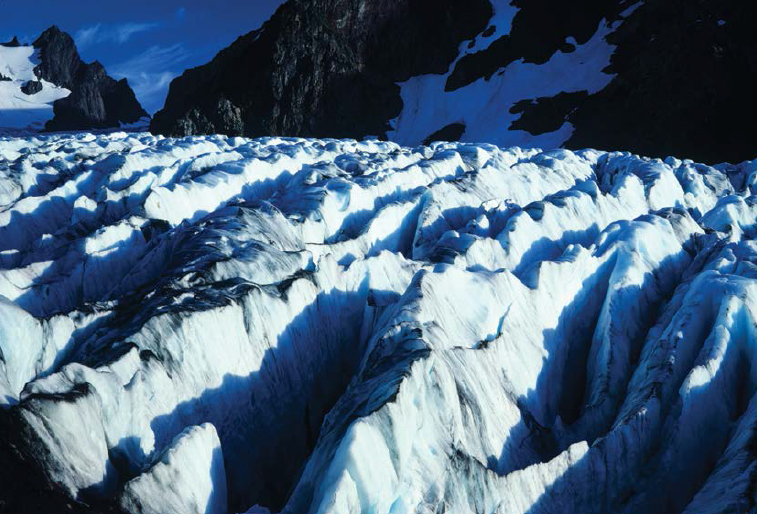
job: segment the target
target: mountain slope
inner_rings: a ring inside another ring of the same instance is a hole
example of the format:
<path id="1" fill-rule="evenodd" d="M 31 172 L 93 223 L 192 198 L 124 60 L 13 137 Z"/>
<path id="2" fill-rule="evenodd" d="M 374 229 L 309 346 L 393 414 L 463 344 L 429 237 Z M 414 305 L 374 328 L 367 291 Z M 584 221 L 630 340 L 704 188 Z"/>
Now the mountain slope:
<path id="1" fill-rule="evenodd" d="M 368 2 L 364 0 L 290 0 L 260 29 L 242 37 L 207 65 L 188 71 L 173 82 L 164 109 L 154 117 L 152 132 L 170 135 L 217 133 L 252 136 L 275 135 L 360 138 L 375 134 L 409 146 L 437 138 L 520 146 L 621 149 L 658 156 L 677 155 L 708 162 L 737 161 L 752 157 L 757 107 L 749 86 L 757 77 L 756 46 L 749 23 L 757 12 L 750 2 L 702 0 L 584 0 L 566 3 L 560 0 L 451 2 L 444 4 L 412 0 L 397 2 Z"/>
<path id="2" fill-rule="evenodd" d="M 35 130 L 86 130 L 118 127 L 124 124 L 133 124 L 148 116 L 140 105 L 126 80 L 117 81 L 108 76 L 99 62 L 87 64 L 82 61 L 76 49 L 73 39 L 56 27 L 50 27 L 30 46 L 20 46 L 17 39 L 0 47 L 0 129 Z"/>
<path id="3" fill-rule="evenodd" d="M 757 253 L 757 161 L 715 166 L 597 151 L 548 151 L 453 143 L 408 148 L 382 141 L 201 137 L 170 140 L 142 133 L 0 139 L 0 403 L 0 511 L 142 512 L 437 513 L 745 512 L 755 507 L 754 428 L 757 421 Z"/>
<path id="4" fill-rule="evenodd" d="M 188 71 L 172 83 L 164 109 L 157 114 L 151 126 L 153 132 L 180 135 L 215 132 L 236 135 L 290 134 L 295 135 L 341 137 L 385 133 L 389 128 L 389 120 L 399 114 L 402 106 L 397 83 L 419 73 L 441 73 L 456 54 L 459 44 L 484 29 L 493 9 L 487 0 L 452 0 L 442 9 L 433 0 L 335 0 L 301 1 L 285 2 L 262 28 L 240 38 L 208 64 Z"/>
<path id="5" fill-rule="evenodd" d="M 70 91 L 64 87 L 60 87 L 44 79 L 40 79 L 33 71 L 36 66 L 34 57 L 35 49 L 29 46 L 9 46 L 1 45 L 0 50 L 0 127 L 12 128 L 34 128 L 38 130 L 44 128 L 44 124 L 53 117 L 53 102 L 70 95 Z M 33 92 L 27 88 L 28 94 L 23 91 L 30 84 L 41 86 L 41 90 Z"/>

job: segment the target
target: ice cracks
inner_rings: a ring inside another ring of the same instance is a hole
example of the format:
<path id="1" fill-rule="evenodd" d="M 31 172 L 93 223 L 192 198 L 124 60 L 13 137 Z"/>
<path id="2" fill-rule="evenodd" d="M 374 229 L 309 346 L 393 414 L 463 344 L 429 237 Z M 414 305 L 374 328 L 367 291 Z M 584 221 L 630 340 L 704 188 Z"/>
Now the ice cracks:
<path id="1" fill-rule="evenodd" d="M 137 133 L 0 139 L 0 398 L 7 445 L 27 471 L 1 493 L 12 506 L 16 492 L 43 487 L 76 510 L 98 505 L 133 512 L 500 512 L 714 511 L 750 505 L 754 481 L 750 456 L 755 415 L 754 325 L 756 163 L 710 167 L 676 159 L 653 160 L 624 153 L 510 148 L 456 143 L 410 148 L 379 141 L 198 137 L 175 140 Z"/>

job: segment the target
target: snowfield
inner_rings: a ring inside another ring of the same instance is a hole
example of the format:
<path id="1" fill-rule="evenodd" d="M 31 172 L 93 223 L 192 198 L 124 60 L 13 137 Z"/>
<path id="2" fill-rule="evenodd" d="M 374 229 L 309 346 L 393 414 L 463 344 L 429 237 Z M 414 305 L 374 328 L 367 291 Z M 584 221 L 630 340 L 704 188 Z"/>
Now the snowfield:
<path id="1" fill-rule="evenodd" d="M 3 489 L 53 491 L 81 512 L 94 505 L 139 513 L 440 513 L 742 512 L 756 506 L 757 361 L 757 161 L 711 167 L 673 158 L 654 161 L 625 153 L 550 151 L 455 143 L 408 148 L 382 141 L 226 138 L 221 136 L 167 139 L 143 133 L 0 138 L 0 421 L 3 447 L 14 448 L 16 480 L 39 480 Z"/>
<path id="2" fill-rule="evenodd" d="M 23 130 L 40 130 L 44 128 L 45 123 L 53 118 L 53 101 L 70 96 L 69 90 L 39 79 L 34 72 L 34 68 L 40 63 L 33 46 L 7 47 L 0 45 L 0 131 L 12 129 Z M 27 94 L 21 90 L 29 81 L 34 82 L 40 81 L 41 90 L 34 94 Z"/>
<path id="3" fill-rule="evenodd" d="M 568 42 L 573 48 L 569 52 L 557 51 L 546 63 L 536 64 L 520 59 L 501 68 L 488 79 L 481 78 L 453 91 L 447 91 L 445 86 L 456 65 L 463 59 L 485 49 L 500 37 L 507 35 L 518 8 L 506 2 L 493 2 L 494 15 L 489 23 L 495 30 L 485 36 L 481 34 L 472 41 L 462 43 L 459 54 L 446 73 L 415 76 L 400 84 L 403 108 L 399 116 L 391 122 L 393 128 L 387 135 L 393 141 L 403 144 L 417 144 L 440 128 L 452 124 L 461 124 L 465 127 L 460 137 L 462 141 L 486 141 L 501 145 L 539 146 L 557 148 L 570 139 L 574 129 L 570 122 L 565 121 L 557 130 L 534 134 L 513 128 L 513 124 L 523 116 L 512 109 L 520 102 L 531 101 L 540 97 L 553 97 L 562 93 L 584 92 L 594 94 L 605 88 L 614 77 L 607 72 L 615 47 L 606 40 L 622 23 L 623 18 L 613 23 L 602 20 L 593 36 L 586 44 L 578 45 L 572 37 Z"/>

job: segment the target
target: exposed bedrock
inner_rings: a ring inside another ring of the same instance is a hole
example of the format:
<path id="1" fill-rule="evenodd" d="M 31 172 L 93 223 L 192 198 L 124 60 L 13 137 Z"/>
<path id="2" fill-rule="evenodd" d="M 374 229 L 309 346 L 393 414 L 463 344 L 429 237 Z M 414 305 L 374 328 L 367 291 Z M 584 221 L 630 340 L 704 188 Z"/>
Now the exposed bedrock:
<path id="1" fill-rule="evenodd" d="M 119 127 L 123 124 L 132 124 L 148 116 L 136 98 L 126 79 L 116 80 L 108 76 L 103 66 L 98 62 L 86 63 L 81 60 L 73 39 L 68 34 L 53 26 L 45 31 L 34 41 L 33 46 L 38 53 L 39 63 L 35 69 L 35 73 L 39 78 L 71 91 L 70 95 L 55 101 L 53 105 L 54 117 L 46 123 L 45 128 L 50 131 L 73 130 L 86 130 Z M 34 92 L 41 90 L 34 88 Z M 23 91 L 27 94 L 34 93 Z"/>
<path id="2" fill-rule="evenodd" d="M 710 163 L 737 162 L 754 157 L 756 102 L 751 86 L 757 77 L 757 44 L 750 21 L 757 15 L 755 4 L 741 0 L 580 0 L 448 1 L 443 4 L 429 0 L 289 0 L 259 29 L 242 36 L 205 65 L 188 70 L 172 82 L 164 108 L 155 115 L 150 129 L 155 133 L 178 136 L 219 133 L 244 136 L 363 137 L 369 134 L 410 146 L 440 140 L 528 147 L 621 150 L 662 158 L 669 155 Z"/>
<path id="3" fill-rule="evenodd" d="M 299 1 L 286 2 L 262 28 L 241 37 L 206 65 L 191 69 L 172 82 L 164 109 L 157 113 L 151 127 L 152 132 L 173 135 L 220 133 L 232 135 L 260 136 L 269 134 L 329 137 L 358 137 L 383 134 L 390 129 L 390 120 L 398 115 L 403 107 L 398 83 L 420 73 L 443 73 L 457 54 L 459 44 L 484 30 L 493 10 L 488 0 L 451 0 L 442 8 L 432 0 L 335 0 Z"/>

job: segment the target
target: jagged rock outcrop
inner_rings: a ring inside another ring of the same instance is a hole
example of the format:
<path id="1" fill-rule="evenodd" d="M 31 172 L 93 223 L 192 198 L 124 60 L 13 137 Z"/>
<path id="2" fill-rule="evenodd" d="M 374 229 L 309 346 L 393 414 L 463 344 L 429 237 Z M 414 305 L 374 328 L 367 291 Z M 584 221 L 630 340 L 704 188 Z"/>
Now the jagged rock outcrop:
<path id="1" fill-rule="evenodd" d="M 442 8 L 436 0 L 332 0 L 304 1 L 286 2 L 261 29 L 241 37 L 208 64 L 188 71 L 172 83 L 164 109 L 157 114 L 151 125 L 152 132 L 175 135 L 214 133 L 254 136 L 284 134 L 309 136 L 354 137 L 383 134 L 390 129 L 389 120 L 397 116 L 402 106 L 398 83 L 420 73 L 442 73 L 457 53 L 460 43 L 484 30 L 493 10 L 489 0 L 450 0 Z"/>
<path id="2" fill-rule="evenodd" d="M 81 59 L 72 38 L 54 26 L 42 33 L 32 46 L 20 45 L 17 38 L 0 46 L 0 131 L 10 130 L 33 131 L 85 130 L 115 128 L 125 124 L 133 124 L 148 117 L 136 98 L 126 79 L 118 81 L 108 76 L 100 62 L 84 63 Z"/>
<path id="3" fill-rule="evenodd" d="M 40 92 L 43 88 L 43 84 L 39 81 L 35 81 L 31 80 L 26 82 L 21 88 L 21 91 L 25 94 L 30 96 Z"/>
<path id="4" fill-rule="evenodd" d="M 2 46 L 6 47 L 13 48 L 21 46 L 17 36 L 15 36 L 9 41 L 4 43 L 0 43 L 0 46 Z"/>
<path id="5" fill-rule="evenodd" d="M 374 135 L 411 145 L 438 138 L 521 146 L 621 149 L 662 157 L 675 154 L 707 162 L 739 161 L 752 156 L 757 105 L 751 86 L 757 78 L 757 42 L 749 22 L 757 13 L 755 4 L 738 0 L 583 0 L 576 2 L 553 0 L 498 2 L 481 1 L 463 2 L 335 0 L 288 0 L 262 28 L 240 38 L 208 64 L 188 71 L 173 82 L 164 109 L 154 116 L 151 131 L 169 135 L 219 133 L 250 136 L 269 135 L 333 137 Z"/>
<path id="6" fill-rule="evenodd" d="M 76 77 L 83 64 L 77 50 L 73 39 L 54 25 L 42 33 L 34 42 L 32 46 L 39 51 L 38 56 L 40 62 L 35 69 L 37 76 L 61 87 L 71 89 L 75 86 Z"/>
<path id="7" fill-rule="evenodd" d="M 46 124 L 46 130 L 83 130 L 87 129 L 116 127 L 122 124 L 132 124 L 148 116 L 137 100 L 126 79 L 116 80 L 108 76 L 103 66 L 97 61 L 87 64 L 82 61 L 71 37 L 56 27 L 50 27 L 32 45 L 39 50 L 40 63 L 35 69 L 35 73 L 41 78 L 71 91 L 70 95 L 54 103 L 54 118 Z"/>

